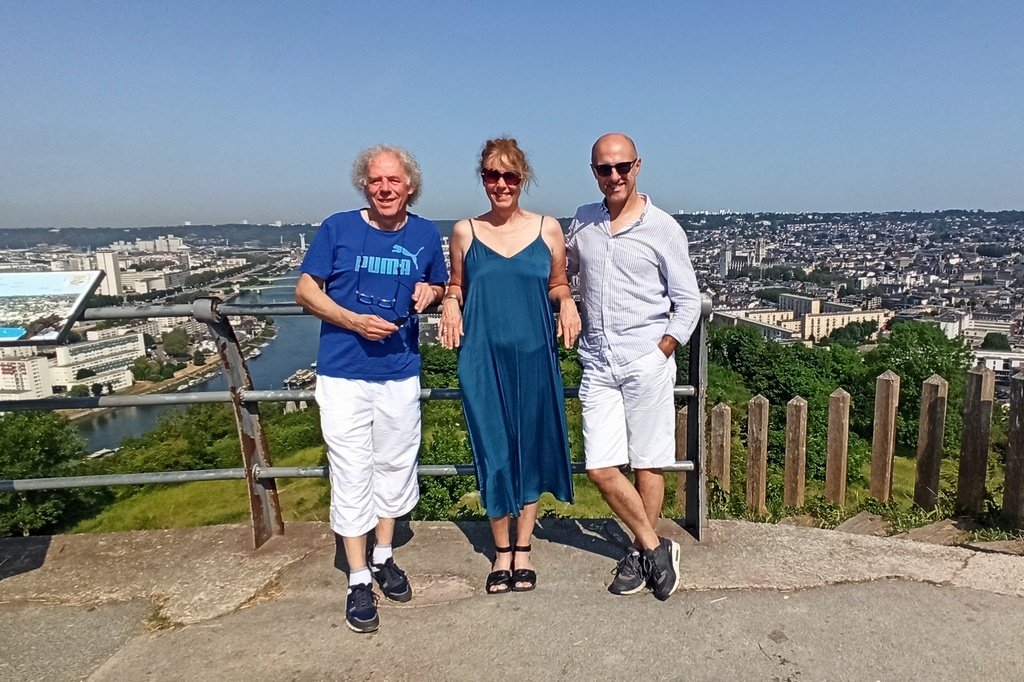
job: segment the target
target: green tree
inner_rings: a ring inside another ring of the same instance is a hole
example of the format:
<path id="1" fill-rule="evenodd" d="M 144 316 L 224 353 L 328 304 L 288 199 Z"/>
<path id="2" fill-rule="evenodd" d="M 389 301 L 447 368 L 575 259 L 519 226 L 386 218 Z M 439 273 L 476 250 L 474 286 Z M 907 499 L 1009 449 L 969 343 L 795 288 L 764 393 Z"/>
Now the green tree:
<path id="1" fill-rule="evenodd" d="M 76 380 L 80 380 L 96 376 L 97 373 L 91 369 L 87 368 L 82 368 L 77 370 L 74 378 Z"/>
<path id="2" fill-rule="evenodd" d="M 876 380 L 885 370 L 891 370 L 900 376 L 900 394 L 897 427 L 897 443 L 908 450 L 916 447 L 918 436 L 921 384 L 933 374 L 939 375 L 949 383 L 945 444 L 947 451 L 959 446 L 962 424 L 958 416 L 962 414 L 966 373 L 971 361 L 970 350 L 959 340 L 951 340 L 935 325 L 911 321 L 894 321 L 889 339 L 881 343 L 865 357 L 865 372 L 862 382 L 852 390 L 854 409 L 854 427 L 859 429 L 863 436 L 869 439 L 872 422 Z"/>
<path id="3" fill-rule="evenodd" d="M 201 366 L 206 364 L 206 357 L 201 351 L 197 349 L 193 354 L 192 363 L 197 366 Z"/>
<path id="4" fill-rule="evenodd" d="M 982 349 L 991 350 L 1010 351 L 1011 347 L 1008 336 L 1004 334 L 996 332 L 988 332 L 984 338 L 980 346 Z"/>
<path id="5" fill-rule="evenodd" d="M 89 397 L 90 393 L 89 388 L 83 384 L 78 384 L 71 387 L 67 394 L 70 397 Z"/>
<path id="6" fill-rule="evenodd" d="M 98 397 L 102 395 L 104 387 L 102 383 L 92 383 L 90 389 L 92 395 Z"/>
<path id="7" fill-rule="evenodd" d="M 146 348 L 150 348 L 155 345 L 156 345 L 156 341 L 154 337 L 148 333 L 143 333 L 144 344 Z"/>
<path id="8" fill-rule="evenodd" d="M 76 459 L 84 455 L 84 443 L 66 418 L 52 412 L 17 412 L 0 415 L 0 478 L 11 479 L 50 477 L 74 474 Z M 52 530 L 64 519 L 78 502 L 87 497 L 82 491 L 66 490 L 46 490 L 0 493 L 0 537 L 16 533 L 27 535 L 36 530 Z"/>
<path id="9" fill-rule="evenodd" d="M 178 327 L 163 334 L 162 339 L 164 350 L 168 355 L 175 357 L 185 357 L 189 355 L 189 339 L 183 327 Z"/>

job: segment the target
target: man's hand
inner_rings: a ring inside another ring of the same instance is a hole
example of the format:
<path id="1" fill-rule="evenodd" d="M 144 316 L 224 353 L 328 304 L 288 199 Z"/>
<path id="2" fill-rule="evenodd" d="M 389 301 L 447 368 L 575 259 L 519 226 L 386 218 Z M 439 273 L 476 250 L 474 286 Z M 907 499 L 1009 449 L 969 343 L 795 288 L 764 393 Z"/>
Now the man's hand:
<path id="1" fill-rule="evenodd" d="M 422 313 L 424 309 L 435 303 L 437 298 L 437 294 L 435 287 L 425 282 L 417 282 L 412 297 L 416 313 Z"/>
<path id="2" fill-rule="evenodd" d="M 382 341 L 399 329 L 396 325 L 375 315 L 365 314 L 353 315 L 351 319 L 349 328 L 368 340 L 375 341 Z"/>
<path id="3" fill-rule="evenodd" d="M 668 335 L 664 335 L 658 345 L 659 350 L 665 355 L 666 359 L 672 356 L 678 344 L 677 340 L 673 337 Z"/>

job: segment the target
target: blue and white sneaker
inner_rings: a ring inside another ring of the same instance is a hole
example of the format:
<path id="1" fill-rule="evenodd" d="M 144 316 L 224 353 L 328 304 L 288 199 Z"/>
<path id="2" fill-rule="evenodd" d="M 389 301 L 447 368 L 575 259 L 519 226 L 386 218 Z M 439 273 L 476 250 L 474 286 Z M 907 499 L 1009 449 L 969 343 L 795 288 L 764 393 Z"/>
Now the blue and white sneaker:
<path id="1" fill-rule="evenodd" d="M 372 575 L 379 585 L 382 592 L 387 599 L 397 602 L 408 602 L 412 597 L 411 586 L 404 571 L 399 568 L 391 556 L 383 564 L 374 564 L 371 559 L 370 567 Z"/>
<path id="2" fill-rule="evenodd" d="M 347 596 L 346 613 L 346 624 L 353 631 L 359 633 L 369 633 L 377 630 L 379 626 L 379 617 L 377 607 L 378 596 L 373 592 L 371 585 L 359 583 L 352 586 Z"/>

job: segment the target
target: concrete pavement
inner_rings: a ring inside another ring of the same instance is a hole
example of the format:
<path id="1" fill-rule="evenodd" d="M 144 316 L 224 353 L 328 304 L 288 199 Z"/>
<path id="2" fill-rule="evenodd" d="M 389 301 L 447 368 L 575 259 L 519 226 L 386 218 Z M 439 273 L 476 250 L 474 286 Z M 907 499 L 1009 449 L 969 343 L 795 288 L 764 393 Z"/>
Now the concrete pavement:
<path id="1" fill-rule="evenodd" d="M 1024 558 L 825 530 L 713 520 L 706 541 L 697 545 L 675 524 L 663 521 L 662 532 L 684 543 L 681 591 L 663 604 L 648 593 L 617 598 L 604 590 L 626 535 L 610 521 L 542 520 L 533 544 L 540 579 L 536 592 L 495 596 L 482 594 L 490 536 L 485 523 L 412 523 L 399 534 L 397 556 L 411 578 L 416 596 L 407 606 L 382 602 L 380 632 L 368 636 L 351 633 L 344 625 L 344 580 L 336 568 L 334 537 L 325 524 L 288 524 L 285 535 L 252 552 L 247 525 L 110 534 L 0 540 L 0 674 L 2 680 L 66 679 L 123 680 L 147 679 L 274 680 L 511 678 L 754 680 L 1024 679 L 1019 643 L 1024 626 Z"/>

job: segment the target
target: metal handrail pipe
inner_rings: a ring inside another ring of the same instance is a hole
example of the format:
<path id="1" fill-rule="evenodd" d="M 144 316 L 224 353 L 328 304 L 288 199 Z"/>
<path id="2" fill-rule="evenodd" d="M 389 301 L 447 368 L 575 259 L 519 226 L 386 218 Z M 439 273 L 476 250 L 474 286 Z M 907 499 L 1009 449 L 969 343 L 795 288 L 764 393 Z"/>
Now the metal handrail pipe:
<path id="1" fill-rule="evenodd" d="M 84 309 L 80 319 L 87 320 L 132 319 L 154 317 L 188 317 L 193 316 L 193 306 L 189 304 L 167 304 L 163 305 L 123 306 L 111 306 Z"/>
<path id="2" fill-rule="evenodd" d="M 301 478 L 324 478 L 328 476 L 328 470 L 327 466 L 305 467 L 257 467 L 254 471 L 254 477 L 258 479 Z M 417 472 L 421 476 L 437 476 L 470 475 L 475 474 L 475 467 L 471 464 L 420 464 Z M 662 467 L 663 471 L 683 472 L 694 470 L 694 464 L 690 461 L 678 461 Z M 585 465 L 581 463 L 572 463 L 572 470 L 574 474 L 586 474 Z"/>
<path id="3" fill-rule="evenodd" d="M 192 317 L 196 313 L 193 304 L 164 304 L 158 305 L 124 306 L 110 306 L 84 309 L 81 319 L 86 321 L 117 319 L 130 319 L 154 317 Z M 301 306 L 290 304 L 240 304 L 220 303 L 216 308 L 218 313 L 225 316 L 260 315 L 302 315 L 307 313 Z"/>
<path id="4" fill-rule="evenodd" d="M 245 469 L 241 468 L 226 469 L 193 470 L 166 472 L 128 473 L 120 474 L 5 480 L 0 480 L 0 492 L 97 487 L 127 485 L 162 484 L 171 484 L 200 481 L 245 479 Z"/>
<path id="5" fill-rule="evenodd" d="M 52 398 L 6 401 L 0 403 L 0 411 L 30 411 L 108 408 L 159 405 L 195 404 L 214 403 L 229 403 L 232 395 L 227 391 L 212 391 L 201 393 L 177 393 L 137 395 L 61 398 Z"/>
<path id="6" fill-rule="evenodd" d="M 110 408 L 161 405 L 178 405 L 224 403 L 232 403 L 232 394 L 228 391 L 210 391 L 198 393 L 170 393 L 139 395 L 116 395 L 110 396 L 47 398 L 7 401 L 0 403 L 0 411 L 32 411 Z M 266 402 L 315 401 L 315 392 L 310 390 L 243 390 L 239 392 L 241 402 Z M 421 389 L 420 400 L 461 400 L 460 389 L 444 388 Z M 694 386 L 681 385 L 674 388 L 674 395 L 678 397 L 691 397 L 695 395 Z M 565 387 L 565 397 L 571 399 L 578 398 L 579 387 Z"/>
<path id="7" fill-rule="evenodd" d="M 84 309 L 81 320 L 133 319 L 151 317 L 194 317 L 195 311 L 193 304 L 163 304 L 157 305 L 123 306 L 110 306 Z M 301 306 L 290 304 L 235 304 L 222 302 L 217 305 L 216 309 L 219 314 L 229 316 L 254 315 L 297 315 L 310 314 Z M 702 318 L 708 318 L 712 311 L 712 301 L 708 296 L 702 296 L 700 313 Z"/>

